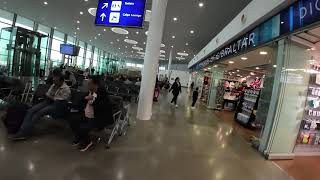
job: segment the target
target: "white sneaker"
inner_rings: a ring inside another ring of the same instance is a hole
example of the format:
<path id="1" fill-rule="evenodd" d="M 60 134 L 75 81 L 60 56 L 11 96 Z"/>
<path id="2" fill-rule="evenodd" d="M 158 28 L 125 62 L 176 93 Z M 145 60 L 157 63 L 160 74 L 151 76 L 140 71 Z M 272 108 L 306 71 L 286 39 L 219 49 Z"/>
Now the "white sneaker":
<path id="1" fill-rule="evenodd" d="M 175 105 L 176 108 L 178 108 L 178 105 Z"/>
<path id="2" fill-rule="evenodd" d="M 192 110 L 197 109 L 195 107 L 191 107 Z"/>

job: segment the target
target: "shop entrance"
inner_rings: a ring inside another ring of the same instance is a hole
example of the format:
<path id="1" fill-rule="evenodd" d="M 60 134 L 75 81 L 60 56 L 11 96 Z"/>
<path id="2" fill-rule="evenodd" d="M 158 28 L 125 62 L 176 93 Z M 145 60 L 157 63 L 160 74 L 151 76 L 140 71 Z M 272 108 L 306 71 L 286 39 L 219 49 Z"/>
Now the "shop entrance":
<path id="1" fill-rule="evenodd" d="M 236 128 L 240 130 L 240 132 L 246 140 L 251 141 L 257 148 L 259 145 L 259 140 L 266 121 L 271 97 L 274 79 L 274 75 L 276 67 L 277 44 L 273 43 L 272 45 L 266 46 L 236 57 L 231 58 L 221 62 L 220 64 L 216 64 L 209 68 L 214 71 L 221 66 L 224 70 L 223 78 L 218 80 L 218 86 L 216 87 L 216 109 L 220 111 L 215 111 L 220 118 L 232 124 Z"/>

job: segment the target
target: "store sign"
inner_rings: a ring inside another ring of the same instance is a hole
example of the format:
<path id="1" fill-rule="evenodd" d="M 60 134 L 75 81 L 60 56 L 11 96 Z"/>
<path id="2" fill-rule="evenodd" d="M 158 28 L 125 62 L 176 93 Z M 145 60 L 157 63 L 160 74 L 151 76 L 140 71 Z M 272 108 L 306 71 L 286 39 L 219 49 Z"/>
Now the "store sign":
<path id="1" fill-rule="evenodd" d="M 144 19 L 145 7 L 146 0 L 115 0 L 117 1 L 111 0 L 100 0 L 98 4 L 96 17 L 95 24 L 98 25 L 108 26 L 129 27 L 142 27 Z"/>
<path id="2" fill-rule="evenodd" d="M 281 22 L 280 29 L 280 34 L 282 35 L 307 26 L 312 24 L 318 21 L 320 21 L 320 0 L 302 0 L 298 1 L 288 8 L 280 13 L 280 17 Z"/>
<path id="3" fill-rule="evenodd" d="M 201 69 L 207 66 L 216 62 L 217 61 L 230 56 L 245 52 L 246 51 L 251 48 L 253 48 L 260 45 L 272 40 L 273 39 L 279 36 L 279 16 L 276 16 L 267 21 L 248 33 L 242 36 L 236 40 L 225 46 L 203 61 L 199 63 L 196 67 L 196 69 Z"/>

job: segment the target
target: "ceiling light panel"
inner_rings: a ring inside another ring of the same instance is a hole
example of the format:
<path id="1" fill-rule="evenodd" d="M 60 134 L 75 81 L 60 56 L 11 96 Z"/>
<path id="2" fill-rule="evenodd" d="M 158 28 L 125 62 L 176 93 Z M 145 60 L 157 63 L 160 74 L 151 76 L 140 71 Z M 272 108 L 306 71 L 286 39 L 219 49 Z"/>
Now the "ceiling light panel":
<path id="1" fill-rule="evenodd" d="M 138 44 L 138 42 L 134 40 L 128 39 L 126 39 L 123 41 L 129 44 L 134 44 L 134 45 Z"/>
<path id="2" fill-rule="evenodd" d="M 114 27 L 116 28 L 111 28 L 111 31 L 117 34 L 126 35 L 130 33 L 125 29 L 121 28 Z"/>
<path id="3" fill-rule="evenodd" d="M 140 47 L 133 47 L 131 48 L 139 51 L 142 51 L 144 49 Z"/>
<path id="4" fill-rule="evenodd" d="M 180 56 L 189 56 L 189 54 L 184 52 L 178 52 L 177 54 Z"/>

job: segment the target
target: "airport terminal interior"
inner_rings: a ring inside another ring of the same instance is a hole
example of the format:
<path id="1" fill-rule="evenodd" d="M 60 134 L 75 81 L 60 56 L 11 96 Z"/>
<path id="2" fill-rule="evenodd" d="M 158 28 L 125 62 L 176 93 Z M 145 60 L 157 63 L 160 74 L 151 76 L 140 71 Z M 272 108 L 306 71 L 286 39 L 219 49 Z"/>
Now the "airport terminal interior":
<path id="1" fill-rule="evenodd" d="M 40 179 L 77 180 L 102 179 L 125 180 L 171 180 L 319 180 L 320 158 L 320 5 L 318 0 L 223 0 L 128 0 L 0 0 L 0 180 L 36 180 Z"/>

